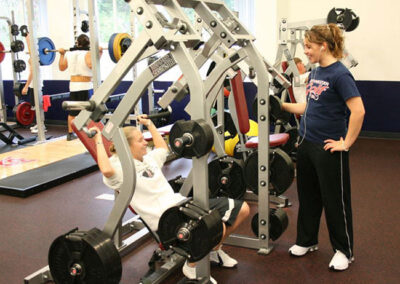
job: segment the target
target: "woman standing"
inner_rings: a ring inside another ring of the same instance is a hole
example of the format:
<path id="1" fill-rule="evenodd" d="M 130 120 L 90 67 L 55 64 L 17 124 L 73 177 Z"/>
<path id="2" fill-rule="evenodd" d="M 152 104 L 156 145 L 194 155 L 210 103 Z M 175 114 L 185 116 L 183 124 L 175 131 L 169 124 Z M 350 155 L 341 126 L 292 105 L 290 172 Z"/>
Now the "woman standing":
<path id="1" fill-rule="evenodd" d="M 361 96 L 357 88 L 353 77 L 346 67 L 338 60 L 343 57 L 344 39 L 341 30 L 334 24 L 314 26 L 305 33 L 304 46 L 304 51 L 310 62 L 320 64 L 310 74 L 306 90 L 307 102 L 293 104 L 283 103 L 284 110 L 297 114 L 303 115 L 300 126 L 300 136 L 297 155 L 297 183 L 299 203 L 296 244 L 289 249 L 290 254 L 296 256 L 304 256 L 307 252 L 318 250 L 318 234 L 322 210 L 324 209 L 331 243 L 334 251 L 334 255 L 329 265 L 332 270 L 345 270 L 354 259 L 353 246 L 352 212 L 351 205 L 349 162 L 348 151 L 355 141 L 361 129 L 365 112 Z M 350 111 L 349 121 L 347 126 L 348 111 Z"/>

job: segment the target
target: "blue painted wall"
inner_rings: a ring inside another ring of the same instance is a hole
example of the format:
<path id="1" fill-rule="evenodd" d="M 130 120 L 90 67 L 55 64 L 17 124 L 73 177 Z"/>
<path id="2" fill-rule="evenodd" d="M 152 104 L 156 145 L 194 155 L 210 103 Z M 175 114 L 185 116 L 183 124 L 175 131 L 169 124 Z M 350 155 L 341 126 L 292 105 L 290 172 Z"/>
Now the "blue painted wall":
<path id="1" fill-rule="evenodd" d="M 383 132 L 395 132 L 400 133 L 400 82 L 388 81 L 357 81 L 357 86 L 362 96 L 366 112 L 366 114 L 362 130 L 366 131 Z"/>
<path id="2" fill-rule="evenodd" d="M 362 96 L 366 111 L 366 114 L 362 130 L 374 132 L 387 132 L 400 133 L 400 82 L 388 81 L 357 81 L 357 86 Z M 49 121 L 54 121 L 65 122 L 67 117 L 66 112 L 61 109 L 62 100 L 54 100 L 48 112 L 45 113 L 45 119 Z M 53 94 L 67 92 L 69 81 L 61 80 L 54 80 L 50 81 L 44 81 L 43 94 Z M 189 101 L 190 96 L 186 96 L 181 102 L 173 102 L 172 105 L 173 112 L 171 118 L 171 122 L 181 119 L 189 119 L 189 116 L 183 111 Z M 12 81 L 4 81 L 5 102 L 9 106 L 8 115 L 11 120 L 14 116 L 12 108 L 15 104 L 14 97 L 12 93 Z M 252 116 L 252 106 L 257 90 L 254 84 L 245 82 L 244 87 L 246 94 L 248 107 L 250 116 Z M 115 94 L 124 93 L 130 86 L 131 82 L 127 81 L 123 81 L 116 89 Z M 154 89 L 165 90 L 171 85 L 171 82 L 166 82 L 156 81 L 154 84 Z M 147 91 L 144 97 L 143 109 L 148 109 L 147 100 Z M 106 105 L 110 108 L 115 108 L 118 102 Z M 156 93 L 156 101 L 160 95 Z"/>

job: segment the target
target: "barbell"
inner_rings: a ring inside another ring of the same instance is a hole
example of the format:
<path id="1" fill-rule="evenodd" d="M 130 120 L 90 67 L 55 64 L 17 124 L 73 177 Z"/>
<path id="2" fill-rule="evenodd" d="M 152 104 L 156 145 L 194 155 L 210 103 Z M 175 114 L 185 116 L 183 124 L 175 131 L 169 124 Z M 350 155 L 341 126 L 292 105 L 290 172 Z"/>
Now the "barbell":
<path id="1" fill-rule="evenodd" d="M 130 35 L 126 33 L 114 33 L 110 38 L 108 43 L 108 47 L 102 48 L 104 50 L 108 50 L 111 60 L 115 63 L 117 63 L 132 43 L 132 39 Z M 49 65 L 53 63 L 55 59 L 55 53 L 60 51 L 60 49 L 56 49 L 54 42 L 48 37 L 42 37 L 38 39 L 38 45 L 39 61 L 41 65 Z M 67 51 L 73 51 L 75 48 L 64 49 Z"/>
<path id="2" fill-rule="evenodd" d="M 103 50 L 108 50 L 111 60 L 115 63 L 117 63 L 132 43 L 132 39 L 130 35 L 126 33 L 114 33 L 110 38 L 108 43 L 108 47 L 103 48 Z M 48 37 L 42 37 L 38 39 L 38 52 L 40 65 L 45 66 L 49 65 L 53 63 L 55 59 L 55 53 L 61 51 L 58 49 L 56 49 L 54 42 Z M 24 50 L 24 44 L 21 40 L 16 40 L 11 43 L 11 50 L 5 50 L 4 46 L 0 41 L 0 63 L 4 60 L 6 52 L 7 53 L 19 52 Z M 70 48 L 66 51 L 71 51 L 75 48 Z M 17 70 L 16 70 L 16 72 L 22 72 Z M 20 70 L 23 68 L 17 68 Z M 22 71 L 26 69 L 24 67 Z"/>

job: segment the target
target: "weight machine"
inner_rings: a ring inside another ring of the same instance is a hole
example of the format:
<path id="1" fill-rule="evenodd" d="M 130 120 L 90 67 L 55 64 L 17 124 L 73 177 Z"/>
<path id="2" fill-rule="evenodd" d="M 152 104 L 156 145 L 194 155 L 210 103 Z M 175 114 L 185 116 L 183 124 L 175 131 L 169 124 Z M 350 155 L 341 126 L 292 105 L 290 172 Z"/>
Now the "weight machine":
<path id="1" fill-rule="evenodd" d="M 258 84 L 258 102 L 257 106 L 259 111 L 259 128 L 264 130 L 259 135 L 260 146 L 258 150 L 262 153 L 268 153 L 269 137 L 268 95 L 269 95 L 268 73 L 280 74 L 272 67 L 268 67 L 265 61 L 252 44 L 253 37 L 243 27 L 235 16 L 230 12 L 224 12 L 225 5 L 220 6 L 213 1 L 203 1 L 211 6 L 213 11 L 218 13 L 222 17 L 222 21 L 212 13 L 207 13 L 208 11 L 199 5 L 193 8 L 199 17 L 196 21 L 208 26 L 211 32 L 208 44 L 204 46 L 203 52 L 222 46 L 229 50 L 234 44 L 242 49 L 237 50 L 231 49 L 231 53 L 227 53 L 227 58 L 235 56 L 233 53 L 243 52 L 247 55 L 245 59 L 249 67 L 242 69 L 248 71 Z M 268 187 L 269 183 L 268 178 L 268 154 L 258 156 L 259 165 L 258 174 L 260 193 L 258 197 L 258 201 L 261 218 L 259 236 L 257 239 L 244 236 L 235 235 L 228 239 L 229 244 L 258 249 L 259 253 L 269 253 L 271 249 L 269 242 L 268 227 L 269 223 L 268 210 L 269 198 Z M 170 102 L 174 99 L 179 98 L 185 94 L 186 84 L 185 85 L 185 77 L 173 84 L 159 101 L 159 103 L 162 107 Z M 214 144 L 217 154 L 225 155 L 221 143 L 221 139 L 216 139 L 216 137 L 223 135 L 223 131 L 218 131 L 214 128 Z M 208 110 L 209 110 L 215 98 L 212 92 L 207 97 Z M 190 187 L 190 182 L 191 174 L 181 187 L 185 192 Z M 218 74 L 219 63 L 210 75 L 206 82 L 211 84 L 214 71 Z M 196 57 L 199 69 L 206 59 L 203 54 L 203 58 Z M 220 79 L 217 90 L 219 91 L 226 74 L 220 74 Z M 291 85 L 288 81 L 279 77 L 282 83 Z M 231 69 L 227 71 L 234 77 L 233 70 Z M 210 117 L 207 122 L 212 123 Z M 190 106 L 188 106 L 186 111 L 190 110 Z M 237 65 L 241 64 L 242 60 Z"/>
<path id="2" fill-rule="evenodd" d="M 264 60 L 253 44 L 254 38 L 222 1 L 212 0 L 161 0 L 155 1 L 136 0 L 129 3 L 131 8 L 144 27 L 143 31 L 114 67 L 113 71 L 95 91 L 89 102 L 83 102 L 79 105 L 82 110 L 75 120 L 75 127 L 86 132 L 89 121 L 100 121 L 106 111 L 105 104 L 122 79 L 137 62 L 152 55 L 161 50 L 168 52 L 145 69 L 132 84 L 102 131 L 103 136 L 113 142 L 121 160 L 123 175 L 123 183 L 103 230 L 94 228 L 89 231 L 73 231 L 63 236 L 85 243 L 95 259 L 100 261 L 101 265 L 82 259 L 71 259 L 71 263 L 61 276 L 58 270 L 52 270 L 52 277 L 71 277 L 77 279 L 93 277 L 89 273 L 81 274 L 85 268 L 93 268 L 103 278 L 97 283 L 119 283 L 122 269 L 118 250 L 111 240 L 115 237 L 119 225 L 133 195 L 135 187 L 135 169 L 128 144 L 122 130 L 123 125 L 131 111 L 137 104 L 151 82 L 176 65 L 180 66 L 185 82 L 190 90 L 190 102 L 185 109 L 194 121 L 205 121 L 207 125 L 212 125 L 209 109 L 221 87 L 226 74 L 231 74 L 240 62 L 247 58 L 248 62 L 252 68 L 250 72 L 258 84 L 258 113 L 259 127 L 263 129 L 259 135 L 259 153 L 269 153 L 269 118 L 268 101 L 269 91 L 268 70 Z M 229 244 L 256 249 L 262 254 L 268 254 L 272 249 L 269 232 L 269 171 L 269 155 L 258 155 L 259 213 L 259 238 L 253 238 L 236 235 L 230 238 Z M 194 188 L 194 200 L 203 210 L 208 210 L 209 204 L 207 154 L 191 158 L 193 167 L 190 178 Z M 201 77 L 198 70 L 221 44 L 232 51 L 217 66 L 204 82 Z M 196 47 L 203 38 L 194 28 L 181 8 L 192 8 L 212 31 L 211 36 L 202 49 Z M 210 272 L 208 254 L 196 266 L 197 276 L 204 283 L 209 282 Z M 159 104 L 163 107 L 169 106 L 167 102 L 186 94 L 173 87 L 170 93 L 160 99 Z M 170 17 L 171 21 L 166 23 L 160 19 L 157 6 L 163 7 Z M 224 149 L 220 141 L 216 139 L 217 131 L 211 127 L 216 149 Z M 77 251 L 74 255 L 83 255 L 83 251 Z M 45 274 L 41 270 L 36 279 Z M 231 49 L 234 44 L 239 50 Z M 104 257 L 107 253 L 113 257 Z M 175 82 L 175 86 L 183 82 Z M 100 251 L 99 246 L 100 241 L 102 246 Z"/>

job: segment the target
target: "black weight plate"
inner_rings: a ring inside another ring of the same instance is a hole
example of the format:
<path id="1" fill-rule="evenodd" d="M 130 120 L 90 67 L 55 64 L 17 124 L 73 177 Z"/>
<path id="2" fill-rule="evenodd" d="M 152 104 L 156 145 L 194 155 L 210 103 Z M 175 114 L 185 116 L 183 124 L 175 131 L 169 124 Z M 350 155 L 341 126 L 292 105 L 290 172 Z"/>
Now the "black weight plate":
<path id="1" fill-rule="evenodd" d="M 270 182 L 272 186 L 274 192 L 278 195 L 283 194 L 289 187 L 292 183 L 294 178 L 294 166 L 292 161 L 290 157 L 282 149 L 276 148 L 270 151 L 270 162 L 269 160 L 270 166 L 269 170 L 270 172 Z"/>
<path id="2" fill-rule="evenodd" d="M 18 82 L 14 83 L 13 87 L 13 91 L 14 95 L 18 97 L 19 99 L 22 95 L 22 91 L 25 85 L 25 83 L 21 82 Z"/>
<path id="3" fill-rule="evenodd" d="M 287 213 L 281 208 L 270 208 L 270 213 L 269 218 L 270 224 L 269 228 L 270 228 L 269 232 L 270 238 L 274 241 L 276 240 L 284 233 L 288 226 L 289 221 L 288 218 Z"/>
<path id="4" fill-rule="evenodd" d="M 222 172 L 221 165 L 219 161 L 219 157 L 209 162 L 208 166 L 209 186 L 209 197 L 212 198 L 219 196 L 220 186 L 220 179 Z"/>
<path id="5" fill-rule="evenodd" d="M 269 211 L 269 235 L 270 239 L 274 241 L 276 240 L 284 233 L 288 226 L 289 222 L 287 214 L 282 208 L 270 208 Z M 259 214 L 257 212 L 253 217 L 251 222 L 251 226 L 253 233 L 257 236 L 258 236 L 259 230 L 259 222 L 258 218 Z"/>
<path id="6" fill-rule="evenodd" d="M 244 168 L 244 173 L 246 184 L 255 194 L 258 194 L 258 152 L 256 151 L 249 155 L 245 161 Z"/>
<path id="7" fill-rule="evenodd" d="M 192 221 L 195 225 L 192 226 L 191 233 L 192 236 L 190 240 L 186 242 L 178 242 L 177 246 L 187 252 L 189 256 L 189 261 L 194 262 L 198 261 L 205 257 L 220 241 L 222 237 L 223 229 L 221 217 L 217 210 L 213 210 L 210 214 L 204 214 L 200 220 L 197 219 Z"/>
<path id="8" fill-rule="evenodd" d="M 191 133 L 193 132 L 194 122 L 192 121 L 188 121 L 180 120 L 175 122 L 170 131 L 169 138 L 169 143 L 171 147 L 172 150 L 179 156 L 185 157 L 185 153 L 186 147 L 177 147 L 175 144 L 175 139 L 182 137 L 184 133 Z"/>
<path id="9" fill-rule="evenodd" d="M 254 234 L 258 237 L 259 227 L 258 215 L 260 214 L 256 213 L 253 217 L 251 223 L 251 228 Z"/>
<path id="10" fill-rule="evenodd" d="M 198 120 L 184 121 L 182 120 L 175 122 L 170 131 L 169 138 L 170 145 L 172 150 L 178 155 L 182 157 L 189 158 L 196 157 L 198 158 L 206 154 L 210 151 L 213 144 L 213 133 L 211 127 L 204 120 L 200 119 Z M 182 137 L 185 133 L 189 133 L 193 136 L 193 140 L 192 144 L 187 146 L 179 147 L 175 144 L 175 139 Z"/>
<path id="11" fill-rule="evenodd" d="M 271 95 L 269 97 L 269 111 L 270 121 L 271 123 L 275 122 L 280 118 L 282 111 L 282 103 L 280 99 L 277 96 Z"/>
<path id="12" fill-rule="evenodd" d="M 327 21 L 328 23 L 341 24 L 342 24 L 346 31 L 351 24 L 352 20 L 352 18 L 351 13 L 349 9 L 335 8 L 332 8 L 328 14 Z"/>
<path id="13" fill-rule="evenodd" d="M 155 107 L 153 111 L 149 115 L 154 114 L 165 113 L 165 116 L 163 116 L 151 119 L 156 127 L 157 128 L 159 128 L 168 125 L 170 121 L 171 113 L 167 108 L 165 109 L 159 107 Z M 167 114 L 168 113 L 170 114 Z"/>
<path id="14" fill-rule="evenodd" d="M 214 138 L 211 126 L 205 121 L 201 119 L 195 121 L 195 126 L 192 133 L 194 140 L 193 155 L 191 155 L 191 157 L 195 156 L 198 158 L 210 152 L 214 142 Z"/>
<path id="15" fill-rule="evenodd" d="M 15 60 L 13 64 L 14 71 L 17 73 L 23 72 L 26 68 L 26 63 L 22 60 Z"/>
<path id="16" fill-rule="evenodd" d="M 89 30 L 89 22 L 87 20 L 83 20 L 81 23 L 81 31 L 85 33 L 87 33 Z"/>
<path id="17" fill-rule="evenodd" d="M 119 283 L 121 279 L 122 271 L 121 259 L 119 253 L 112 240 L 107 237 L 103 232 L 96 228 L 94 228 L 87 232 L 79 231 L 75 230 L 59 237 L 53 242 L 49 250 L 48 259 L 50 271 L 56 283 L 63 283 L 67 284 L 72 283 L 98 284 Z M 75 276 L 71 275 L 71 269 L 74 264 L 81 267 L 81 272 Z"/>
<path id="18" fill-rule="evenodd" d="M 159 221 L 158 229 L 157 233 L 164 247 L 167 248 L 170 246 L 175 244 L 177 240 L 176 235 L 178 228 L 184 223 L 188 221 L 187 217 L 179 211 L 179 207 L 175 206 L 170 208 L 163 213 Z"/>
<path id="19" fill-rule="evenodd" d="M 217 158 L 210 162 L 208 169 L 209 179 L 210 197 L 223 196 L 235 199 L 242 199 L 246 191 L 246 186 L 243 169 L 243 162 L 237 159 L 230 157 L 225 157 L 221 159 Z"/>
<path id="20" fill-rule="evenodd" d="M 277 148 L 270 150 L 269 163 L 269 181 L 272 186 L 274 192 L 279 195 L 285 192 L 292 183 L 294 178 L 294 166 L 292 161 L 290 157 L 282 150 Z M 245 162 L 244 169 L 244 174 L 246 183 L 249 188 L 256 194 L 258 194 L 258 150 L 249 155 Z"/>
<path id="21" fill-rule="evenodd" d="M 237 130 L 234 123 L 230 113 L 229 111 L 225 110 L 224 113 L 224 131 L 227 131 L 232 137 L 236 136 L 237 132 Z M 212 119 L 214 126 L 217 126 L 218 122 L 217 113 L 215 113 L 212 115 Z"/>
<path id="22" fill-rule="evenodd" d="M 352 21 L 350 25 L 346 30 L 346 32 L 350 32 L 354 30 L 358 27 L 360 20 L 358 16 L 356 16 L 352 11 L 352 15 L 356 17 L 352 18 Z"/>

